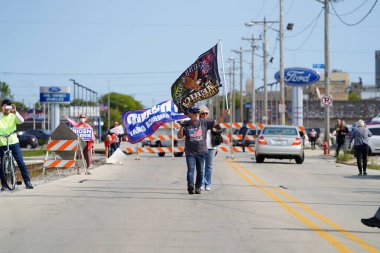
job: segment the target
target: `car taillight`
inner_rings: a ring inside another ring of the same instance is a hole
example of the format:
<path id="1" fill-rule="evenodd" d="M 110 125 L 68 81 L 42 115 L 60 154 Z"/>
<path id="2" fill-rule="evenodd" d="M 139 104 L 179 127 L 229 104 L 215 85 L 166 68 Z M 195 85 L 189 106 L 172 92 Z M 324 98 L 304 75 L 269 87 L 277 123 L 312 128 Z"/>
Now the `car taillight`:
<path id="1" fill-rule="evenodd" d="M 264 138 L 264 136 L 260 136 L 258 142 L 258 143 L 262 145 L 266 145 L 267 143 Z"/>
<path id="2" fill-rule="evenodd" d="M 37 140 L 33 137 L 30 137 L 31 142 L 32 141 L 33 141 Z"/>
<path id="3" fill-rule="evenodd" d="M 296 137 L 295 141 L 291 144 L 293 145 L 301 145 L 301 139 L 298 137 Z"/>

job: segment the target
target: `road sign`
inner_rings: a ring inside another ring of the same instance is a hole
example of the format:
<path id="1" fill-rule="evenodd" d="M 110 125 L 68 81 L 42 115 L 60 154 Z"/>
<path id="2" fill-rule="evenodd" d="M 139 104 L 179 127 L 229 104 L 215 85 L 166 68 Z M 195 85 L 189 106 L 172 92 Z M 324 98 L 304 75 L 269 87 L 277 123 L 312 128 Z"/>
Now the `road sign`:
<path id="1" fill-rule="evenodd" d="M 333 100 L 331 96 L 329 95 L 323 95 L 321 98 L 321 102 L 324 107 L 328 107 L 332 105 Z"/>
<path id="2" fill-rule="evenodd" d="M 313 64 L 313 68 L 318 69 L 324 69 L 325 68 L 325 64 Z"/>

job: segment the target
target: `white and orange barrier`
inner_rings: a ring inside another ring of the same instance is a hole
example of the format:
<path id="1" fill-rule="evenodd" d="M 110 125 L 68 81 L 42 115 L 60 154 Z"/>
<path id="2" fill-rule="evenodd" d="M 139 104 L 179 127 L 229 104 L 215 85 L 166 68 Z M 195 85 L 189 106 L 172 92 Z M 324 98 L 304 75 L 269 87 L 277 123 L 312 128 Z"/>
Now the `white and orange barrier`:
<path id="1" fill-rule="evenodd" d="M 150 136 L 145 138 L 145 140 L 152 140 L 150 141 L 159 140 L 163 140 L 161 141 L 168 140 L 175 140 L 179 139 L 175 136 L 169 135 L 152 135 Z"/>
<path id="2" fill-rule="evenodd" d="M 159 147 L 153 148 L 149 147 L 139 148 L 140 147 L 134 148 L 130 148 L 128 147 L 124 149 L 125 152 L 129 154 L 136 153 L 165 153 L 180 152 L 184 152 L 184 148 L 182 147 L 173 147 L 175 148 L 167 147 Z"/>
<path id="3" fill-rule="evenodd" d="M 43 166 L 43 174 L 45 174 L 45 169 L 48 168 L 61 168 L 67 168 L 74 167 L 76 163 L 76 159 L 78 148 L 80 151 L 83 159 L 83 154 L 81 144 L 81 143 L 78 136 L 78 140 L 49 140 L 47 145 L 46 148 L 46 155 L 45 160 Z M 69 160 L 59 160 L 61 159 L 48 160 L 49 155 L 49 151 L 50 152 L 54 151 L 65 152 L 74 152 L 73 159 Z M 86 168 L 86 172 L 87 174 L 87 169 L 86 162 L 82 159 L 84 167 Z"/>
<path id="4" fill-rule="evenodd" d="M 136 147 L 138 148 L 132 148 L 128 147 L 124 149 L 125 152 L 129 154 L 140 153 L 165 153 L 180 152 L 184 152 L 184 148 L 182 147 L 177 147 L 173 148 L 169 147 L 146 148 L 142 148 Z M 231 150 L 234 152 L 243 152 L 243 148 L 241 147 L 219 146 L 218 145 L 217 150 L 221 152 L 231 152 Z M 246 147 L 244 152 L 249 152 L 253 153 L 255 148 L 251 147 Z"/>

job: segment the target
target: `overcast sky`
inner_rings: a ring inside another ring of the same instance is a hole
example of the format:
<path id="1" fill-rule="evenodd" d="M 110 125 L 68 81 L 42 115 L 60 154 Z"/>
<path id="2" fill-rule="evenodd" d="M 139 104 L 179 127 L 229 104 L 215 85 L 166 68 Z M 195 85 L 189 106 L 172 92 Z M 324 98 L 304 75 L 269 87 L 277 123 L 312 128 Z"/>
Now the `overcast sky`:
<path id="1" fill-rule="evenodd" d="M 259 38 L 263 31 L 262 25 L 256 25 L 250 28 L 244 27 L 244 21 L 262 21 L 265 16 L 268 21 L 279 21 L 279 0 L 195 0 L 191 1 L 175 0 L 146 1 L 112 0 L 14 0 L 10 1 L 0 0 L 0 29 L 1 33 L 0 48 L 0 80 L 8 83 L 17 100 L 24 101 L 29 107 L 34 99 L 39 100 L 39 86 L 73 86 L 69 79 L 74 79 L 79 83 L 96 91 L 101 95 L 111 91 L 131 95 L 148 107 L 171 98 L 170 87 L 179 75 L 201 54 L 216 44 L 221 39 L 226 72 L 230 67 L 229 57 L 238 57 L 231 50 L 241 48 L 250 50 L 250 43 L 240 38 L 254 36 Z M 333 4 L 338 15 L 330 8 L 330 31 L 331 69 L 339 69 L 350 73 L 351 81 L 358 81 L 361 76 L 365 85 L 375 84 L 375 50 L 380 50 L 380 7 L 377 3 L 371 12 L 361 23 L 351 26 L 346 24 L 355 24 L 367 15 L 376 0 L 344 0 Z M 294 22 L 294 30 L 285 32 L 285 67 L 303 67 L 312 68 L 313 64 L 324 63 L 324 13 L 323 4 L 315 0 L 284 0 L 284 23 Z M 279 70 L 279 53 L 278 32 L 269 29 L 267 33 L 269 58 L 273 57 L 273 63 L 268 65 L 268 82 L 274 82 L 274 73 Z M 256 88 L 263 85 L 263 65 L 261 56 L 256 56 Z M 250 67 L 251 56 L 248 51 L 244 56 L 244 82 L 251 77 Z M 262 55 L 262 41 L 258 41 L 257 54 Z M 225 88 L 229 89 L 229 79 L 227 75 Z M 276 22 L 272 27 L 278 29 Z M 218 65 L 222 66 L 220 57 Z"/>

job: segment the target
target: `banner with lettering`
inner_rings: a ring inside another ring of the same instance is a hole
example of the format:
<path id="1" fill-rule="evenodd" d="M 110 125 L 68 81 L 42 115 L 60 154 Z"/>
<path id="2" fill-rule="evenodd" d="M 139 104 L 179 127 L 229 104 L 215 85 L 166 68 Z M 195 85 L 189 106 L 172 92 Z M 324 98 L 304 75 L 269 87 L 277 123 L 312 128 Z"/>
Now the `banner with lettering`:
<path id="1" fill-rule="evenodd" d="M 184 113 L 179 113 L 177 107 L 172 100 L 168 100 L 163 102 L 156 105 L 151 108 L 139 110 L 130 111 L 122 113 L 122 121 L 125 128 L 128 140 L 130 143 L 134 143 L 138 142 L 151 135 L 162 125 L 167 122 L 175 120 L 179 120 L 187 117 Z"/>
<path id="2" fill-rule="evenodd" d="M 71 128 L 72 131 L 76 133 L 79 137 L 85 141 L 91 141 L 92 139 L 93 133 L 93 129 L 91 128 Z"/>
<path id="3" fill-rule="evenodd" d="M 218 71 L 217 56 L 217 45 L 211 48 L 211 49 L 199 56 L 197 60 L 188 68 L 180 76 L 173 84 L 171 88 L 171 94 L 174 102 L 178 108 L 178 111 L 183 113 L 188 114 L 188 109 L 193 106 L 197 102 L 206 99 L 215 95 L 219 92 L 219 87 L 222 86 Z"/>

